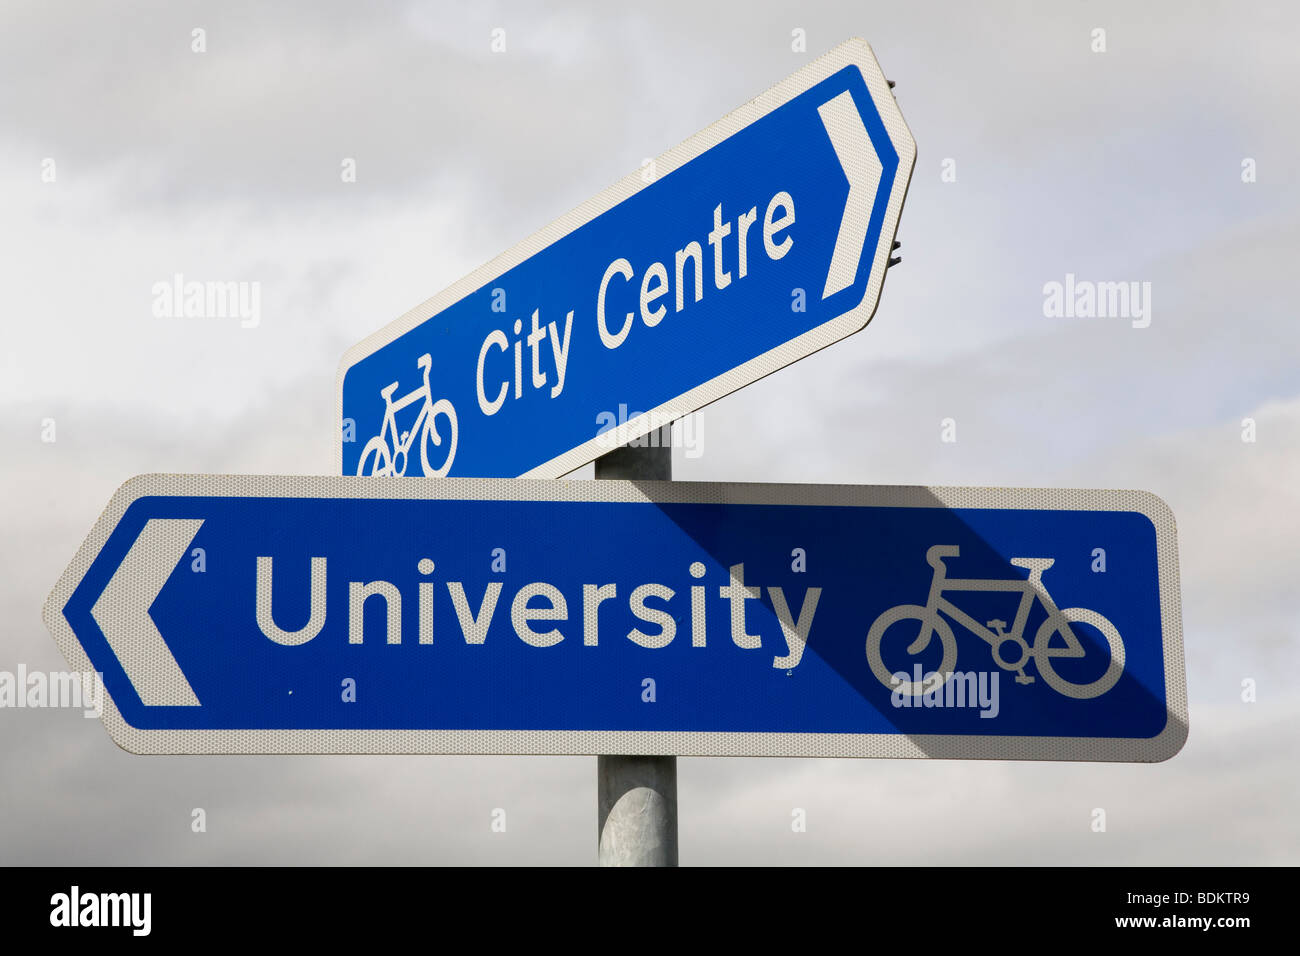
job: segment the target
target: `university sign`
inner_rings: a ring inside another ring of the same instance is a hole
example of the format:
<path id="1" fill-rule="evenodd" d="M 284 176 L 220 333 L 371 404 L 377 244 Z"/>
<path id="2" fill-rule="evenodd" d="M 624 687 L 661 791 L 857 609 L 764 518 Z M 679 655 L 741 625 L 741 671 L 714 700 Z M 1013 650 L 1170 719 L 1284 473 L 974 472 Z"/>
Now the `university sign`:
<path id="1" fill-rule="evenodd" d="M 74 669 L 104 674 L 104 722 L 119 745 L 140 753 L 613 753 L 1162 760 L 1182 746 L 1187 718 L 1173 521 L 1162 501 L 1142 492 L 487 479 L 441 480 L 159 475 L 135 478 L 118 491 L 49 599 L 45 619 Z"/>

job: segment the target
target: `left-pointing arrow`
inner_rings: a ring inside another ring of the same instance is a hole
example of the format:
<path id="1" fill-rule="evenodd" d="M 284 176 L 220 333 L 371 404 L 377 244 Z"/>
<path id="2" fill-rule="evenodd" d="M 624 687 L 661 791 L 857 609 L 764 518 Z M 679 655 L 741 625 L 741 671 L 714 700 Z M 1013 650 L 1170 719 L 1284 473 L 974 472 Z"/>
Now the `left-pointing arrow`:
<path id="1" fill-rule="evenodd" d="M 200 702 L 150 616 L 149 610 L 203 523 L 202 519 L 149 519 L 92 608 L 91 614 L 145 706 L 199 706 Z"/>

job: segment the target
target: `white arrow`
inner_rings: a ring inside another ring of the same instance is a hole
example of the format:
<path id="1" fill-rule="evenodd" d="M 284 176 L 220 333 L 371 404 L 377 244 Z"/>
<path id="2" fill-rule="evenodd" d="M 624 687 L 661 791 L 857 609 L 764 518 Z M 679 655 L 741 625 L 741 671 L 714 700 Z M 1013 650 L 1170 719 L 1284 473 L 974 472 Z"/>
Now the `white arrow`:
<path id="1" fill-rule="evenodd" d="M 149 519 L 90 612 L 145 706 L 199 706 L 199 701 L 149 614 L 149 609 L 204 522 L 200 519 Z"/>
<path id="2" fill-rule="evenodd" d="M 850 187 L 823 293 L 824 299 L 852 285 L 856 278 L 871 215 L 883 169 L 851 95 L 847 90 L 817 108 L 839 161 L 849 181 Z"/>

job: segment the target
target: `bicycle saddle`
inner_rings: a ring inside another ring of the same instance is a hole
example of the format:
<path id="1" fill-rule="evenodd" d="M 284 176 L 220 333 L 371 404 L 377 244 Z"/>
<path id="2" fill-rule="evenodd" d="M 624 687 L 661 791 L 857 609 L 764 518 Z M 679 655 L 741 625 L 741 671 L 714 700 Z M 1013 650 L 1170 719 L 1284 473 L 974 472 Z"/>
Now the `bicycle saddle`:
<path id="1" fill-rule="evenodd" d="M 1055 564 L 1055 559 L 1051 558 L 1014 557 L 1010 559 L 1010 564 L 1015 567 L 1026 569 L 1032 572 L 1036 571 L 1041 572 L 1051 568 Z"/>

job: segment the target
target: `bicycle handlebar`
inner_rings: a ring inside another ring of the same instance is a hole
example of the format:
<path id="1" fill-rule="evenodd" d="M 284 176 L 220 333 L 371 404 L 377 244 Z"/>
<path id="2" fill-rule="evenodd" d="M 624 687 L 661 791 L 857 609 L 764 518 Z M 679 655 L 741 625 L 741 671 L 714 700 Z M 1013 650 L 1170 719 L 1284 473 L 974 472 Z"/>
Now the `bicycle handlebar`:
<path id="1" fill-rule="evenodd" d="M 926 559 L 929 564 L 937 570 L 939 570 L 945 558 L 956 557 L 960 555 L 960 547 L 957 545 L 934 545 L 927 550 Z"/>

